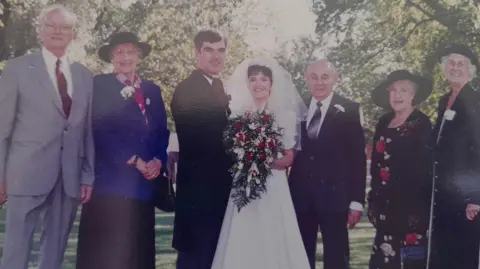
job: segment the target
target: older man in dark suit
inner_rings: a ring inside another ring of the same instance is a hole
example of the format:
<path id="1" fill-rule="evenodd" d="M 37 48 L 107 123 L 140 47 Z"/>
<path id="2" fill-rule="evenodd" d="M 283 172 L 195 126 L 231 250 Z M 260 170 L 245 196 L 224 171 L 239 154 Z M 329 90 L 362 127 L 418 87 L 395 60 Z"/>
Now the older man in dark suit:
<path id="1" fill-rule="evenodd" d="M 324 59 L 309 65 L 305 77 L 312 96 L 307 121 L 303 123 L 302 128 L 301 150 L 297 153 L 289 178 L 291 192 L 303 240 L 310 262 L 311 268 L 315 269 L 315 257 L 318 227 L 320 227 L 324 246 L 324 269 L 343 269 L 348 268 L 349 252 L 347 222 L 352 229 L 360 219 L 365 198 L 366 170 L 365 144 L 359 105 L 333 92 L 334 87 L 338 79 L 338 74 L 330 63 Z"/>

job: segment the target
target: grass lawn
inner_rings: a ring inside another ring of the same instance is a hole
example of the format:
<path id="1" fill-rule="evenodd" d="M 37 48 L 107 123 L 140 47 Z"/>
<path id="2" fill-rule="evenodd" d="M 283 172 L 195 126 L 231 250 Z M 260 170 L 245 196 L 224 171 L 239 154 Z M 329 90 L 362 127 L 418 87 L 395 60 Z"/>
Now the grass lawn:
<path id="1" fill-rule="evenodd" d="M 159 211 L 156 216 L 156 232 L 157 262 L 157 269 L 174 269 L 176 254 L 175 250 L 171 248 L 173 218 L 173 214 L 166 214 Z M 351 263 L 351 269 L 363 269 L 367 268 L 373 234 L 373 229 L 365 219 L 354 229 L 350 233 Z M 78 226 L 78 218 L 73 228 L 68 244 L 68 248 L 66 252 L 64 264 L 64 269 L 75 269 L 75 263 L 76 249 Z M 35 233 L 34 251 L 31 260 L 31 268 L 36 268 L 36 264 L 38 260 L 39 240 L 39 234 Z M 0 210 L 0 244 L 3 248 L 5 213 L 5 209 Z M 317 268 L 323 268 L 322 263 L 322 250 L 321 239 L 319 239 L 317 258 Z"/>

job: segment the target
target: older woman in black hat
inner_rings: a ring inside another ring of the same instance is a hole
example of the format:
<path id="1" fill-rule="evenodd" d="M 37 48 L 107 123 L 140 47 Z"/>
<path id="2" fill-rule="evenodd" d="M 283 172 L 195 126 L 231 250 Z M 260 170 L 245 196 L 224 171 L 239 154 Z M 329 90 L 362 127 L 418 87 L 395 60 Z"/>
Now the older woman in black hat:
<path id="1" fill-rule="evenodd" d="M 136 67 L 142 57 L 146 57 L 151 50 L 149 45 L 140 41 L 133 33 L 123 32 L 113 35 L 109 44 L 101 47 L 98 53 L 102 60 L 113 63 L 115 73 L 98 75 L 94 79 L 94 91 L 92 109 L 92 122 L 95 146 L 95 172 L 96 180 L 91 202 L 83 207 L 80 223 L 77 254 L 77 269 L 155 269 L 154 201 L 156 194 L 154 181 L 162 171 L 162 166 L 166 163 L 169 134 L 166 123 L 166 113 L 159 86 L 138 76 Z"/>
<path id="2" fill-rule="evenodd" d="M 431 123 L 428 117 L 419 110 L 414 107 L 427 99 L 432 90 L 432 82 L 425 78 L 414 75 L 405 70 L 398 70 L 391 73 L 385 82 L 381 83 L 372 93 L 373 102 L 377 105 L 390 111 L 380 118 L 375 131 L 371 167 L 371 190 L 368 196 L 368 216 L 376 231 L 370 262 L 370 269 L 396 268 L 424 268 L 426 259 L 426 235 L 428 224 L 428 191 L 430 176 L 430 162 L 429 151 L 427 146 L 431 131 Z"/>
<path id="3" fill-rule="evenodd" d="M 479 63 L 476 53 L 466 46 L 458 44 L 452 44 L 440 51 L 438 58 L 445 76 L 449 84 L 449 92 L 440 98 L 438 108 L 438 115 L 433 134 L 433 142 L 435 161 L 433 182 L 434 186 L 434 201 L 432 205 L 433 219 L 433 233 L 431 237 L 431 268 L 478 269 L 480 229 L 478 214 L 480 210 L 480 94 L 474 83 L 479 67 Z"/>

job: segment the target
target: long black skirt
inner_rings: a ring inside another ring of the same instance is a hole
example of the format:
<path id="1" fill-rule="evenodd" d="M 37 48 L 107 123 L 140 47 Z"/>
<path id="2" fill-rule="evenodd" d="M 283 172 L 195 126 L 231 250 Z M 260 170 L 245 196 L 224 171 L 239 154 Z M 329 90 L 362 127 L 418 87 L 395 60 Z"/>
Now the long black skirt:
<path id="1" fill-rule="evenodd" d="M 155 209 L 150 203 L 140 200 L 120 197 L 112 195 L 98 194 L 93 194 L 91 201 L 85 204 L 82 208 L 78 238 L 77 255 L 77 269 L 155 269 L 155 233 L 154 229 L 155 221 Z"/>

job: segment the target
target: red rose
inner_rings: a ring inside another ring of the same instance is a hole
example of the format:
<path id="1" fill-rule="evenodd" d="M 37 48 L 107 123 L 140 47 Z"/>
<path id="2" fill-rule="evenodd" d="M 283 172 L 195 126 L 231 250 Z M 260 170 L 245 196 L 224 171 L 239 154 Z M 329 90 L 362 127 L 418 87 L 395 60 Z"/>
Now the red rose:
<path id="1" fill-rule="evenodd" d="M 247 160 L 251 161 L 253 158 L 253 154 L 252 153 L 248 153 L 247 158 Z"/>
<path id="2" fill-rule="evenodd" d="M 245 142 L 249 140 L 249 137 L 245 135 L 244 138 L 244 140 Z"/>
<path id="3" fill-rule="evenodd" d="M 263 142 L 262 141 L 259 145 L 259 147 L 261 150 L 265 149 L 265 143 Z"/>
<path id="4" fill-rule="evenodd" d="M 382 153 L 384 153 L 385 149 L 385 141 L 383 140 L 379 140 L 376 145 L 376 148 L 377 152 Z"/>
<path id="5" fill-rule="evenodd" d="M 405 239 L 405 244 L 408 245 L 415 245 L 417 242 L 417 234 L 415 233 L 409 233 L 411 234 L 406 234 Z"/>
<path id="6" fill-rule="evenodd" d="M 237 140 L 242 141 L 246 140 L 245 139 L 245 137 L 241 132 L 239 135 L 238 133 Z"/>
<path id="7" fill-rule="evenodd" d="M 386 182 L 388 181 L 390 176 L 389 169 L 387 168 L 382 168 L 380 171 L 380 176 L 382 180 L 382 181 Z"/>
<path id="8" fill-rule="evenodd" d="M 263 118 L 264 121 L 268 121 L 269 120 L 269 116 L 267 115 L 266 114 Z"/>
<path id="9" fill-rule="evenodd" d="M 241 129 L 242 128 L 242 124 L 239 122 L 237 123 L 236 124 L 236 129 L 237 131 Z"/>
<path id="10" fill-rule="evenodd" d="M 261 132 L 261 128 L 257 128 L 256 130 L 259 134 Z"/>
<path id="11" fill-rule="evenodd" d="M 268 146 L 271 150 L 272 149 L 275 147 L 275 142 L 272 140 L 268 142 Z"/>
<path id="12" fill-rule="evenodd" d="M 262 160 L 266 160 L 266 155 L 265 154 L 261 154 L 260 157 Z"/>

